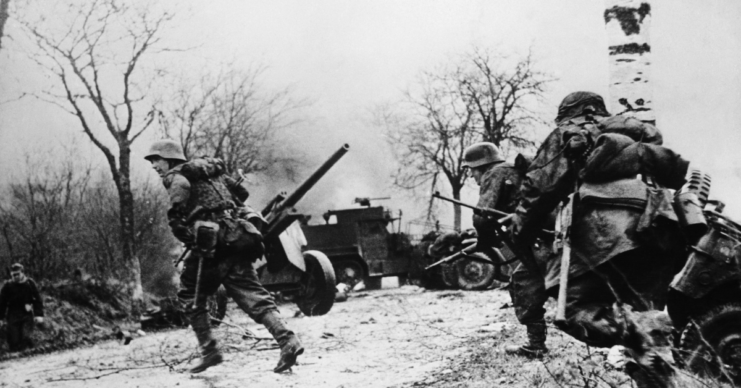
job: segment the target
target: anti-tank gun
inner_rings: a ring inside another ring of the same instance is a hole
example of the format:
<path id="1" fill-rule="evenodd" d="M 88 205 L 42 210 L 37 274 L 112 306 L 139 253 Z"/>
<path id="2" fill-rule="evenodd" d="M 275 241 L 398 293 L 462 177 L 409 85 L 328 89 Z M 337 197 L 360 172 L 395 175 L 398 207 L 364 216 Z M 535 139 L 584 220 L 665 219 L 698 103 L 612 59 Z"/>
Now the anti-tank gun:
<path id="1" fill-rule="evenodd" d="M 302 312 L 309 316 L 326 314 L 331 308 L 334 302 L 335 290 L 335 275 L 331 263 L 324 253 L 314 250 L 302 251 L 302 247 L 307 244 L 298 222 L 304 215 L 296 212 L 294 207 L 305 195 L 349 149 L 349 145 L 345 144 L 339 149 L 293 192 L 289 194 L 283 192 L 275 196 L 261 212 L 266 221 L 262 231 L 266 250 L 264 258 L 258 261 L 256 265 L 262 284 L 270 291 L 280 291 L 285 295 L 293 296 Z"/>

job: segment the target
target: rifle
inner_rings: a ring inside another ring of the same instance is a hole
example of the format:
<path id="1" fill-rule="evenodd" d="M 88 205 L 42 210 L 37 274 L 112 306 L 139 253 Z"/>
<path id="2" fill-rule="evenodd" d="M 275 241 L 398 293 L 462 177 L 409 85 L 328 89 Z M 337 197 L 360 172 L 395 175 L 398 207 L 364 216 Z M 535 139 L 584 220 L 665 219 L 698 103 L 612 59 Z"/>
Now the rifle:
<path id="1" fill-rule="evenodd" d="M 446 257 L 424 268 L 428 270 L 443 264 L 457 260 L 463 258 L 468 258 L 475 261 L 478 261 L 490 264 L 496 264 L 488 259 L 482 257 L 471 255 L 475 250 L 476 244 L 475 242 L 464 248 L 460 251 L 452 255 Z"/>
<path id="2" fill-rule="evenodd" d="M 495 262 L 490 259 L 470 254 L 475 251 L 476 245 L 475 243 L 466 247 L 460 251 L 450 256 L 444 258 L 426 267 L 425 270 L 428 270 L 437 266 L 460 259 L 465 258 L 472 260 L 494 265 L 504 265 L 512 262 L 515 260 L 507 260 L 498 248 L 492 247 L 490 248 L 499 261 Z M 442 196 L 438 192 L 434 192 L 433 197 L 466 207 L 474 210 L 474 213 L 489 218 L 496 218 L 499 224 L 503 224 L 510 220 L 513 215 L 493 209 L 476 207 L 460 201 Z M 503 242 L 515 253 L 514 245 L 504 233 L 497 232 L 497 238 Z"/>
<path id="3" fill-rule="evenodd" d="M 489 218 L 496 218 L 498 223 L 503 224 L 511 220 L 514 215 L 490 208 L 478 207 L 471 205 L 455 199 L 449 198 L 442 196 L 437 190 L 432 196 L 436 198 L 456 204 L 473 210 L 475 214 L 483 216 Z"/>

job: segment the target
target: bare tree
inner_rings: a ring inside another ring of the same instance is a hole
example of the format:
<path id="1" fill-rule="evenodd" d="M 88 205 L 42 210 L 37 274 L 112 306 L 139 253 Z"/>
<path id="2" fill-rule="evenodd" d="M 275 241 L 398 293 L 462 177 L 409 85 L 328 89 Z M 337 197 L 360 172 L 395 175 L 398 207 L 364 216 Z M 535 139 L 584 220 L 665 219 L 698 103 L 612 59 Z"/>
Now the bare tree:
<path id="1" fill-rule="evenodd" d="M 0 0 L 0 48 L 2 48 L 2 39 L 4 35 L 4 28 L 8 18 L 9 18 L 9 11 L 10 0 Z"/>
<path id="2" fill-rule="evenodd" d="M 500 148 L 511 149 L 524 149 L 534 146 L 531 129 L 536 125 L 544 122 L 532 108 L 541 101 L 547 84 L 553 80 L 551 76 L 534 68 L 532 53 L 513 63 L 508 57 L 494 53 L 490 50 L 474 48 L 471 53 L 466 55 L 457 71 L 460 76 L 460 86 L 461 98 L 468 102 L 475 110 L 475 126 L 481 133 L 484 141 L 492 142 Z"/>
<path id="3" fill-rule="evenodd" d="M 57 7 L 50 6 L 34 14 L 50 16 L 32 20 L 30 16 L 20 18 L 21 23 L 29 33 L 36 49 L 29 49 L 29 56 L 51 74 L 56 86 L 38 97 L 63 109 L 77 118 L 83 131 L 89 139 L 103 154 L 108 164 L 119 198 L 119 220 L 123 259 L 131 267 L 128 282 L 132 295 L 132 317 L 138 315 L 143 295 L 139 260 L 135 254 L 134 200 L 130 178 L 131 145 L 152 123 L 156 116 L 157 106 L 149 97 L 149 88 L 157 74 L 149 74 L 149 78 L 142 76 L 140 69 L 148 56 L 166 50 L 160 47 L 160 34 L 163 27 L 172 17 L 171 13 L 157 11 L 152 4 L 139 6 L 113 0 L 95 0 L 83 2 L 70 1 Z M 45 1 L 34 5 L 42 7 L 48 6 Z M 28 3 L 28 11 L 34 4 Z"/>
<path id="4" fill-rule="evenodd" d="M 223 159 L 229 171 L 241 169 L 246 173 L 262 173 L 278 165 L 291 171 L 295 168 L 297 159 L 289 153 L 281 152 L 287 148 L 278 143 L 277 133 L 281 130 L 296 124 L 297 120 L 293 113 L 307 104 L 304 100 L 294 99 L 289 87 L 272 93 L 264 87 L 261 80 L 265 67 L 256 67 L 245 70 L 238 70 L 232 65 L 214 77 L 204 77 L 197 83 L 183 82 L 166 113 L 162 124 L 165 136 L 179 140 L 187 156 L 209 155 Z"/>
<path id="5" fill-rule="evenodd" d="M 459 199 L 467 177 L 466 172 L 462 164 L 464 149 L 479 139 L 480 135 L 473 126 L 474 110 L 467 102 L 460 98 L 460 85 L 455 73 L 439 73 L 423 72 L 418 79 L 419 90 L 405 92 L 405 105 L 408 109 L 402 112 L 392 110 L 389 106 L 383 107 L 377 112 L 376 120 L 387 129 L 387 135 L 394 149 L 399 162 L 399 167 L 394 176 L 394 183 L 402 189 L 413 190 L 428 183 L 434 192 L 444 181 L 448 183 L 455 199 Z M 461 207 L 454 207 L 454 227 L 459 231 L 461 224 Z M 428 209 L 432 209 L 431 201 Z"/>
<path id="6" fill-rule="evenodd" d="M 472 51 L 433 71 L 422 72 L 413 88 L 405 92 L 402 104 L 382 106 L 375 111 L 375 121 L 386 129 L 387 135 L 399 161 L 399 167 L 395 175 L 395 184 L 404 189 L 414 189 L 428 184 L 433 191 L 446 184 L 452 192 L 452 197 L 458 200 L 468 177 L 462 165 L 464 149 L 478 141 L 489 141 L 506 150 L 527 148 L 535 145 L 529 128 L 542 121 L 532 109 L 533 104 L 537 103 L 551 78 L 546 74 L 534 69 L 531 54 L 514 63 L 504 56 L 494 55 L 490 51 L 474 48 Z M 454 227 L 459 230 L 461 225 L 461 209 L 457 204 L 454 208 Z M 432 208 L 431 201 L 428 210 L 428 219 Z"/>
<path id="7" fill-rule="evenodd" d="M 27 155 L 25 177 L 9 182 L 4 202 L 0 207 L 0 226 L 9 259 L 25 263 L 29 272 L 38 278 L 48 278 L 60 273 L 66 273 L 69 266 L 73 264 L 77 255 L 76 241 L 78 236 L 74 227 L 77 222 L 79 204 L 90 180 L 91 170 L 89 166 L 80 168 L 69 161 L 52 167 L 48 164 L 42 164 Z"/>

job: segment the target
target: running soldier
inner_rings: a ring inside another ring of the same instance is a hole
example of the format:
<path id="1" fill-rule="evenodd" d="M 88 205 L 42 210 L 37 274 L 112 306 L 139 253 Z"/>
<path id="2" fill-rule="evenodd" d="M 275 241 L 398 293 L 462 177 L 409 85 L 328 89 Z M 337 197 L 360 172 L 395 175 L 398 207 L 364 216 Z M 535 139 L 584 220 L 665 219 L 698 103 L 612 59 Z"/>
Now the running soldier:
<path id="1" fill-rule="evenodd" d="M 295 365 L 296 358 L 305 351 L 296 335 L 287 328 L 278 314 L 277 307 L 269 292 L 261 285 L 252 262 L 263 255 L 262 237 L 243 204 L 249 193 L 225 173 L 225 168 L 222 160 L 211 158 L 198 158 L 188 162 L 180 145 L 172 140 L 162 140 L 154 143 L 145 157 L 160 176 L 170 198 L 170 208 L 167 214 L 173 234 L 191 250 L 191 254 L 186 258 L 180 280 L 179 298 L 186 311 L 200 347 L 202 356 L 200 363 L 191 369 L 191 373 L 199 373 L 223 361 L 223 357 L 211 332 L 210 321 L 206 307 L 206 300 L 223 284 L 228 294 L 253 320 L 264 325 L 281 347 L 280 359 L 273 372 L 280 373 Z"/>
<path id="2" fill-rule="evenodd" d="M 569 267 L 550 266 L 545 280 L 550 293 L 559 282 L 560 271 L 568 271 L 565 310 L 565 320 L 556 324 L 559 328 L 575 338 L 591 346 L 606 347 L 621 345 L 639 352 L 626 331 L 626 317 L 638 311 L 655 317 L 664 307 L 676 253 L 671 246 L 679 246 L 672 219 L 676 220 L 666 188 L 680 189 L 689 164 L 673 152 L 660 146 L 662 139 L 656 127 L 622 116 L 610 118 L 601 97 L 591 92 L 576 92 L 567 96 L 560 105 L 556 122 L 558 126 L 544 141 L 530 167 L 521 187 L 522 198 L 512 222 L 512 238 L 519 247 L 530 246 L 548 215 L 560 204 L 570 211 L 560 213 L 572 215 L 561 220 L 571 250 Z M 640 383 L 656 364 L 648 365 L 634 362 L 626 371 Z M 666 354 L 657 353 L 641 360 L 657 360 Z"/>

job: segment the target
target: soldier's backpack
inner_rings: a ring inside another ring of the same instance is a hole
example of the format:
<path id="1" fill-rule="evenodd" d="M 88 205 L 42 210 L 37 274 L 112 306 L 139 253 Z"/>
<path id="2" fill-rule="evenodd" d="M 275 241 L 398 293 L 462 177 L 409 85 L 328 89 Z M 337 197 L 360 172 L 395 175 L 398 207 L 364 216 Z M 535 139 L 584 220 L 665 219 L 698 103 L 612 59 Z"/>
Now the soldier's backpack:
<path id="1" fill-rule="evenodd" d="M 244 218 L 238 217 L 240 205 L 247 196 L 246 190 L 235 192 L 231 190 L 225 166 L 222 160 L 215 158 L 203 157 L 194 159 L 181 165 L 179 172 L 191 183 L 191 197 L 188 204 L 191 212 L 197 211 L 199 205 L 205 212 L 220 214 L 214 219 L 219 225 L 216 249 L 223 254 L 244 254 L 246 258 L 253 260 L 262 256 L 264 249 L 262 242 L 262 235 L 255 225 Z"/>

